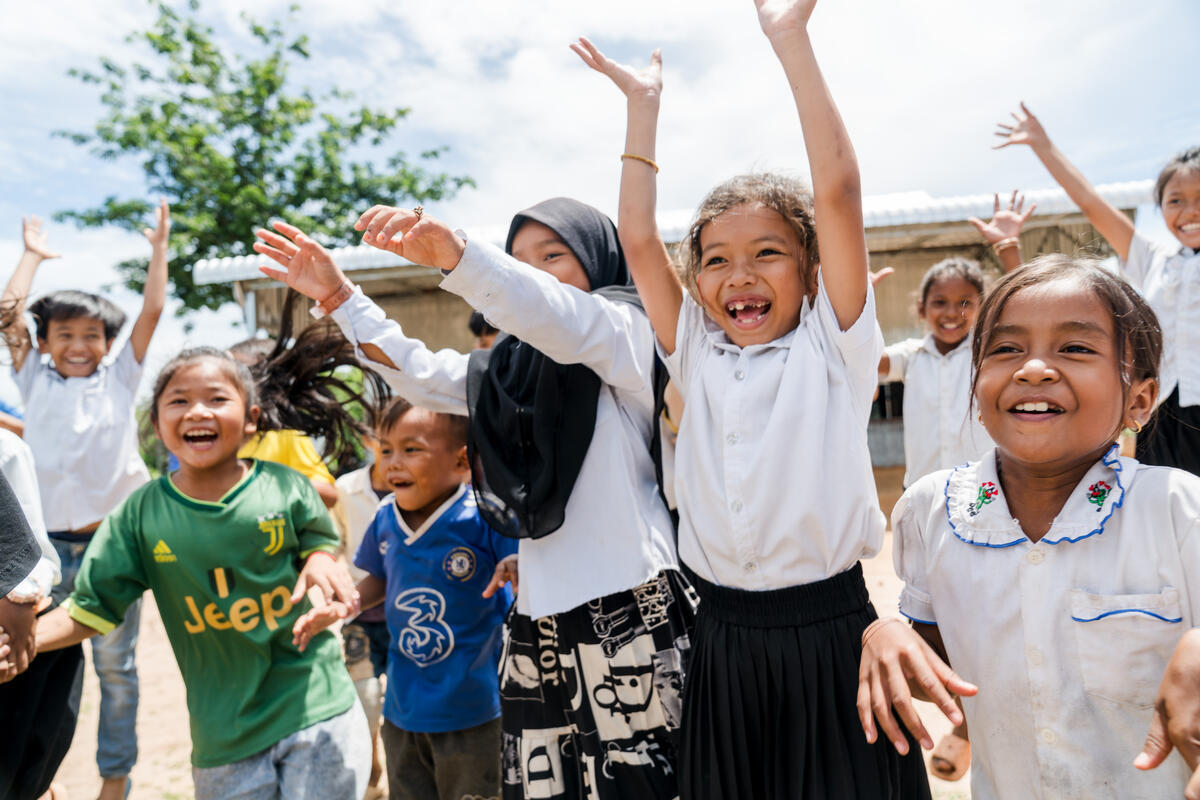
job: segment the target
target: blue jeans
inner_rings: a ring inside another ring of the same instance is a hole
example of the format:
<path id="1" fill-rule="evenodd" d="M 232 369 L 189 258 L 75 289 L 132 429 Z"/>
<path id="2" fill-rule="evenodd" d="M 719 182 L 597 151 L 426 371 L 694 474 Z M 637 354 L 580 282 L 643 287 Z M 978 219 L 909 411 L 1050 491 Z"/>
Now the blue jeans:
<path id="1" fill-rule="evenodd" d="M 101 698 L 97 739 L 97 766 L 102 779 L 128 776 L 138 758 L 136 724 L 139 689 L 134 654 L 138 635 L 142 602 L 140 598 L 127 609 L 123 623 L 107 634 L 91 638 L 93 665 L 100 684 Z M 51 542 L 58 554 L 61 562 L 62 580 L 51 592 L 55 603 L 61 603 L 73 589 L 87 543 L 52 538 Z"/>

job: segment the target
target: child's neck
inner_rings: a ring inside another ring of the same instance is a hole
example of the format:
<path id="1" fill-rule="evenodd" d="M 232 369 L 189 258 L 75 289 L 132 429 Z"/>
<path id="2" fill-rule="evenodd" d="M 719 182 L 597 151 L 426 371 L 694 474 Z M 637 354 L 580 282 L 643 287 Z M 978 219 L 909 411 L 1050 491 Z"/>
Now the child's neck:
<path id="1" fill-rule="evenodd" d="M 934 338 L 935 347 L 941 355 L 946 355 L 960 347 L 969 337 L 965 338 L 953 343 L 949 343 L 935 337 Z"/>
<path id="2" fill-rule="evenodd" d="M 1103 453 L 1081 460 L 1066 467 L 1023 464 L 997 450 L 997 469 L 1001 486 L 1007 500 L 1010 513 L 1019 523 L 1026 536 L 1033 542 L 1038 542 L 1047 532 L 1075 488 Z"/>
<path id="3" fill-rule="evenodd" d="M 403 520 L 410 530 L 415 531 L 419 530 L 431 517 L 440 508 L 461 489 L 462 484 L 458 484 L 453 487 L 420 509 L 406 510 L 397 506 Z"/>
<path id="4" fill-rule="evenodd" d="M 181 463 L 180 468 L 171 475 L 171 480 L 177 489 L 193 499 L 210 502 L 217 502 L 222 498 L 244 478 L 251 468 L 251 462 L 235 457 L 206 469 L 196 469 Z"/>

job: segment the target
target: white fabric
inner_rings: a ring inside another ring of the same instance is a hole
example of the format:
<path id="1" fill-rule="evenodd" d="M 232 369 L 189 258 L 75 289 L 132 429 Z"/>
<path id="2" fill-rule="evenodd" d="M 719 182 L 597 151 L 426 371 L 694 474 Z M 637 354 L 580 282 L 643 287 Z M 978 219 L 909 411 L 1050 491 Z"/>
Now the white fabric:
<path id="1" fill-rule="evenodd" d="M 521 339 L 560 363 L 582 363 L 602 379 L 593 438 L 567 506 L 563 527 L 543 539 L 520 541 L 518 611 L 535 618 L 561 613 L 598 598 L 639 586 L 664 569 L 677 568 L 670 517 L 658 494 L 653 463 L 645 444 L 652 432 L 654 338 L 647 318 L 633 307 L 582 292 L 508 256 L 491 245 L 469 241 L 461 262 L 443 281 L 442 287 L 459 295 L 501 329 Z M 430 352 L 423 343 L 405 336 L 400 327 L 359 291 L 330 315 L 354 344 L 375 344 L 400 368 L 395 370 L 373 364 L 397 393 L 419 406 L 465 416 L 467 355 L 450 350 Z"/>
<path id="2" fill-rule="evenodd" d="M 978 459 L 992 444 L 991 439 L 970 408 L 971 352 L 969 337 L 948 353 L 940 353 L 932 334 L 922 339 L 910 339 L 888 346 L 884 352 L 889 358 L 889 371 L 883 382 L 901 381 L 905 383 L 903 405 L 905 464 L 904 487 L 910 486 L 923 475 Z"/>
<path id="3" fill-rule="evenodd" d="M 338 477 L 335 482 L 338 494 L 338 501 L 333 511 L 335 519 L 338 523 L 345 541 L 345 554 L 349 570 L 356 583 L 367 577 L 368 573 L 353 564 L 355 555 L 367 529 L 373 520 L 382 501 L 371 485 L 371 464 Z"/>
<path id="4" fill-rule="evenodd" d="M 1166 399 L 1178 385 L 1180 406 L 1200 405 L 1200 360 L 1195 356 L 1200 349 L 1200 253 L 1177 244 L 1171 245 L 1158 244 L 1135 231 L 1123 269 L 1128 278 L 1141 292 L 1158 317 L 1163 335 L 1164 354 L 1160 372 L 1159 402 Z"/>
<path id="5" fill-rule="evenodd" d="M 997 477 L 994 449 L 978 463 L 926 476 L 906 492 L 893 511 L 895 567 L 905 584 L 899 608 L 908 618 L 937 624 L 953 669 L 980 688 L 977 697 L 963 699 L 972 745 L 972 797 L 978 800 L 1001 798 L 1084 799 L 1181 797 L 1189 773 L 1177 753 L 1155 771 L 1142 772 L 1131 766 L 1146 737 L 1157 687 L 1178 639 L 1200 619 L 1200 478 L 1173 468 L 1145 466 L 1117 456 L 1115 447 L 1080 482 L 1041 541 L 1032 544 L 1011 516 Z"/>
<path id="6" fill-rule="evenodd" d="M 78 530 L 100 521 L 137 488 L 149 481 L 149 473 L 139 454 L 134 414 L 135 394 L 142 370 L 128 341 L 113 359 L 102 362 L 90 376 L 63 378 L 48 360 L 44 362 L 35 347 L 29 352 L 21 369 L 13 374 L 25 406 L 25 439 L 34 454 L 46 528 L 50 531 Z"/>
<path id="7" fill-rule="evenodd" d="M 51 587 L 59 582 L 61 578 L 59 557 L 48 539 L 38 489 L 34 459 L 30 448 L 19 436 L 5 429 L 0 429 L 0 467 L 21 507 L 31 530 L 42 552 L 40 559 L 29 575 L 10 592 L 10 597 L 22 601 L 49 595 Z"/>
<path id="8" fill-rule="evenodd" d="M 842 332 L 822 282 L 814 304 L 805 304 L 797 329 L 772 342 L 741 348 L 729 342 L 723 331 L 686 294 L 680 311 L 675 351 L 665 362 L 685 402 L 675 453 L 675 494 L 680 515 L 679 558 L 706 581 L 751 590 L 774 589 L 823 580 L 878 552 L 886 524 L 878 505 L 867 443 L 867 425 L 883 347 L 870 290 L 860 318 L 847 330 Z"/>

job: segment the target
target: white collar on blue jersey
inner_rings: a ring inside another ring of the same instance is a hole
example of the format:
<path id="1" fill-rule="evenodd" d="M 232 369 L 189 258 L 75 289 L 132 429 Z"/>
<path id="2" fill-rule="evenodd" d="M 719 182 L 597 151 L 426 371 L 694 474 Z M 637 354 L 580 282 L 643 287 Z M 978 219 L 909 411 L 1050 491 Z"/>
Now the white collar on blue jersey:
<path id="1" fill-rule="evenodd" d="M 394 496 L 389 495 L 392 499 L 391 505 L 397 526 L 405 536 L 404 545 L 408 546 L 414 543 L 440 520 L 462 497 L 468 491 L 467 484 L 461 484 L 456 492 L 432 513 L 428 517 L 416 531 L 411 530 L 404 520 L 399 508 L 394 501 Z"/>

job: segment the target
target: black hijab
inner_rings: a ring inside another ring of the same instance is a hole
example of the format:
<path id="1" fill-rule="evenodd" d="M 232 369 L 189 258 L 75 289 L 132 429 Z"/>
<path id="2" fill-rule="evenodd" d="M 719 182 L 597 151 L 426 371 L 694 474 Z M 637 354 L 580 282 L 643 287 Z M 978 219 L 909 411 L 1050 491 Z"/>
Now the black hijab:
<path id="1" fill-rule="evenodd" d="M 469 414 L 468 453 L 471 465 L 473 486 L 481 515 L 496 531 L 513 538 L 541 538 L 562 526 L 566 506 L 593 436 L 601 379 L 589 368 L 579 364 L 559 364 L 518 338 L 501 333 L 491 350 L 473 351 L 469 361 L 467 383 Z M 613 223 L 606 215 L 580 201 L 555 197 L 516 214 L 511 223 L 505 247 L 509 254 L 518 229 L 531 220 L 542 224 L 554 231 L 577 258 L 588 277 L 592 292 L 639 305 Z"/>

